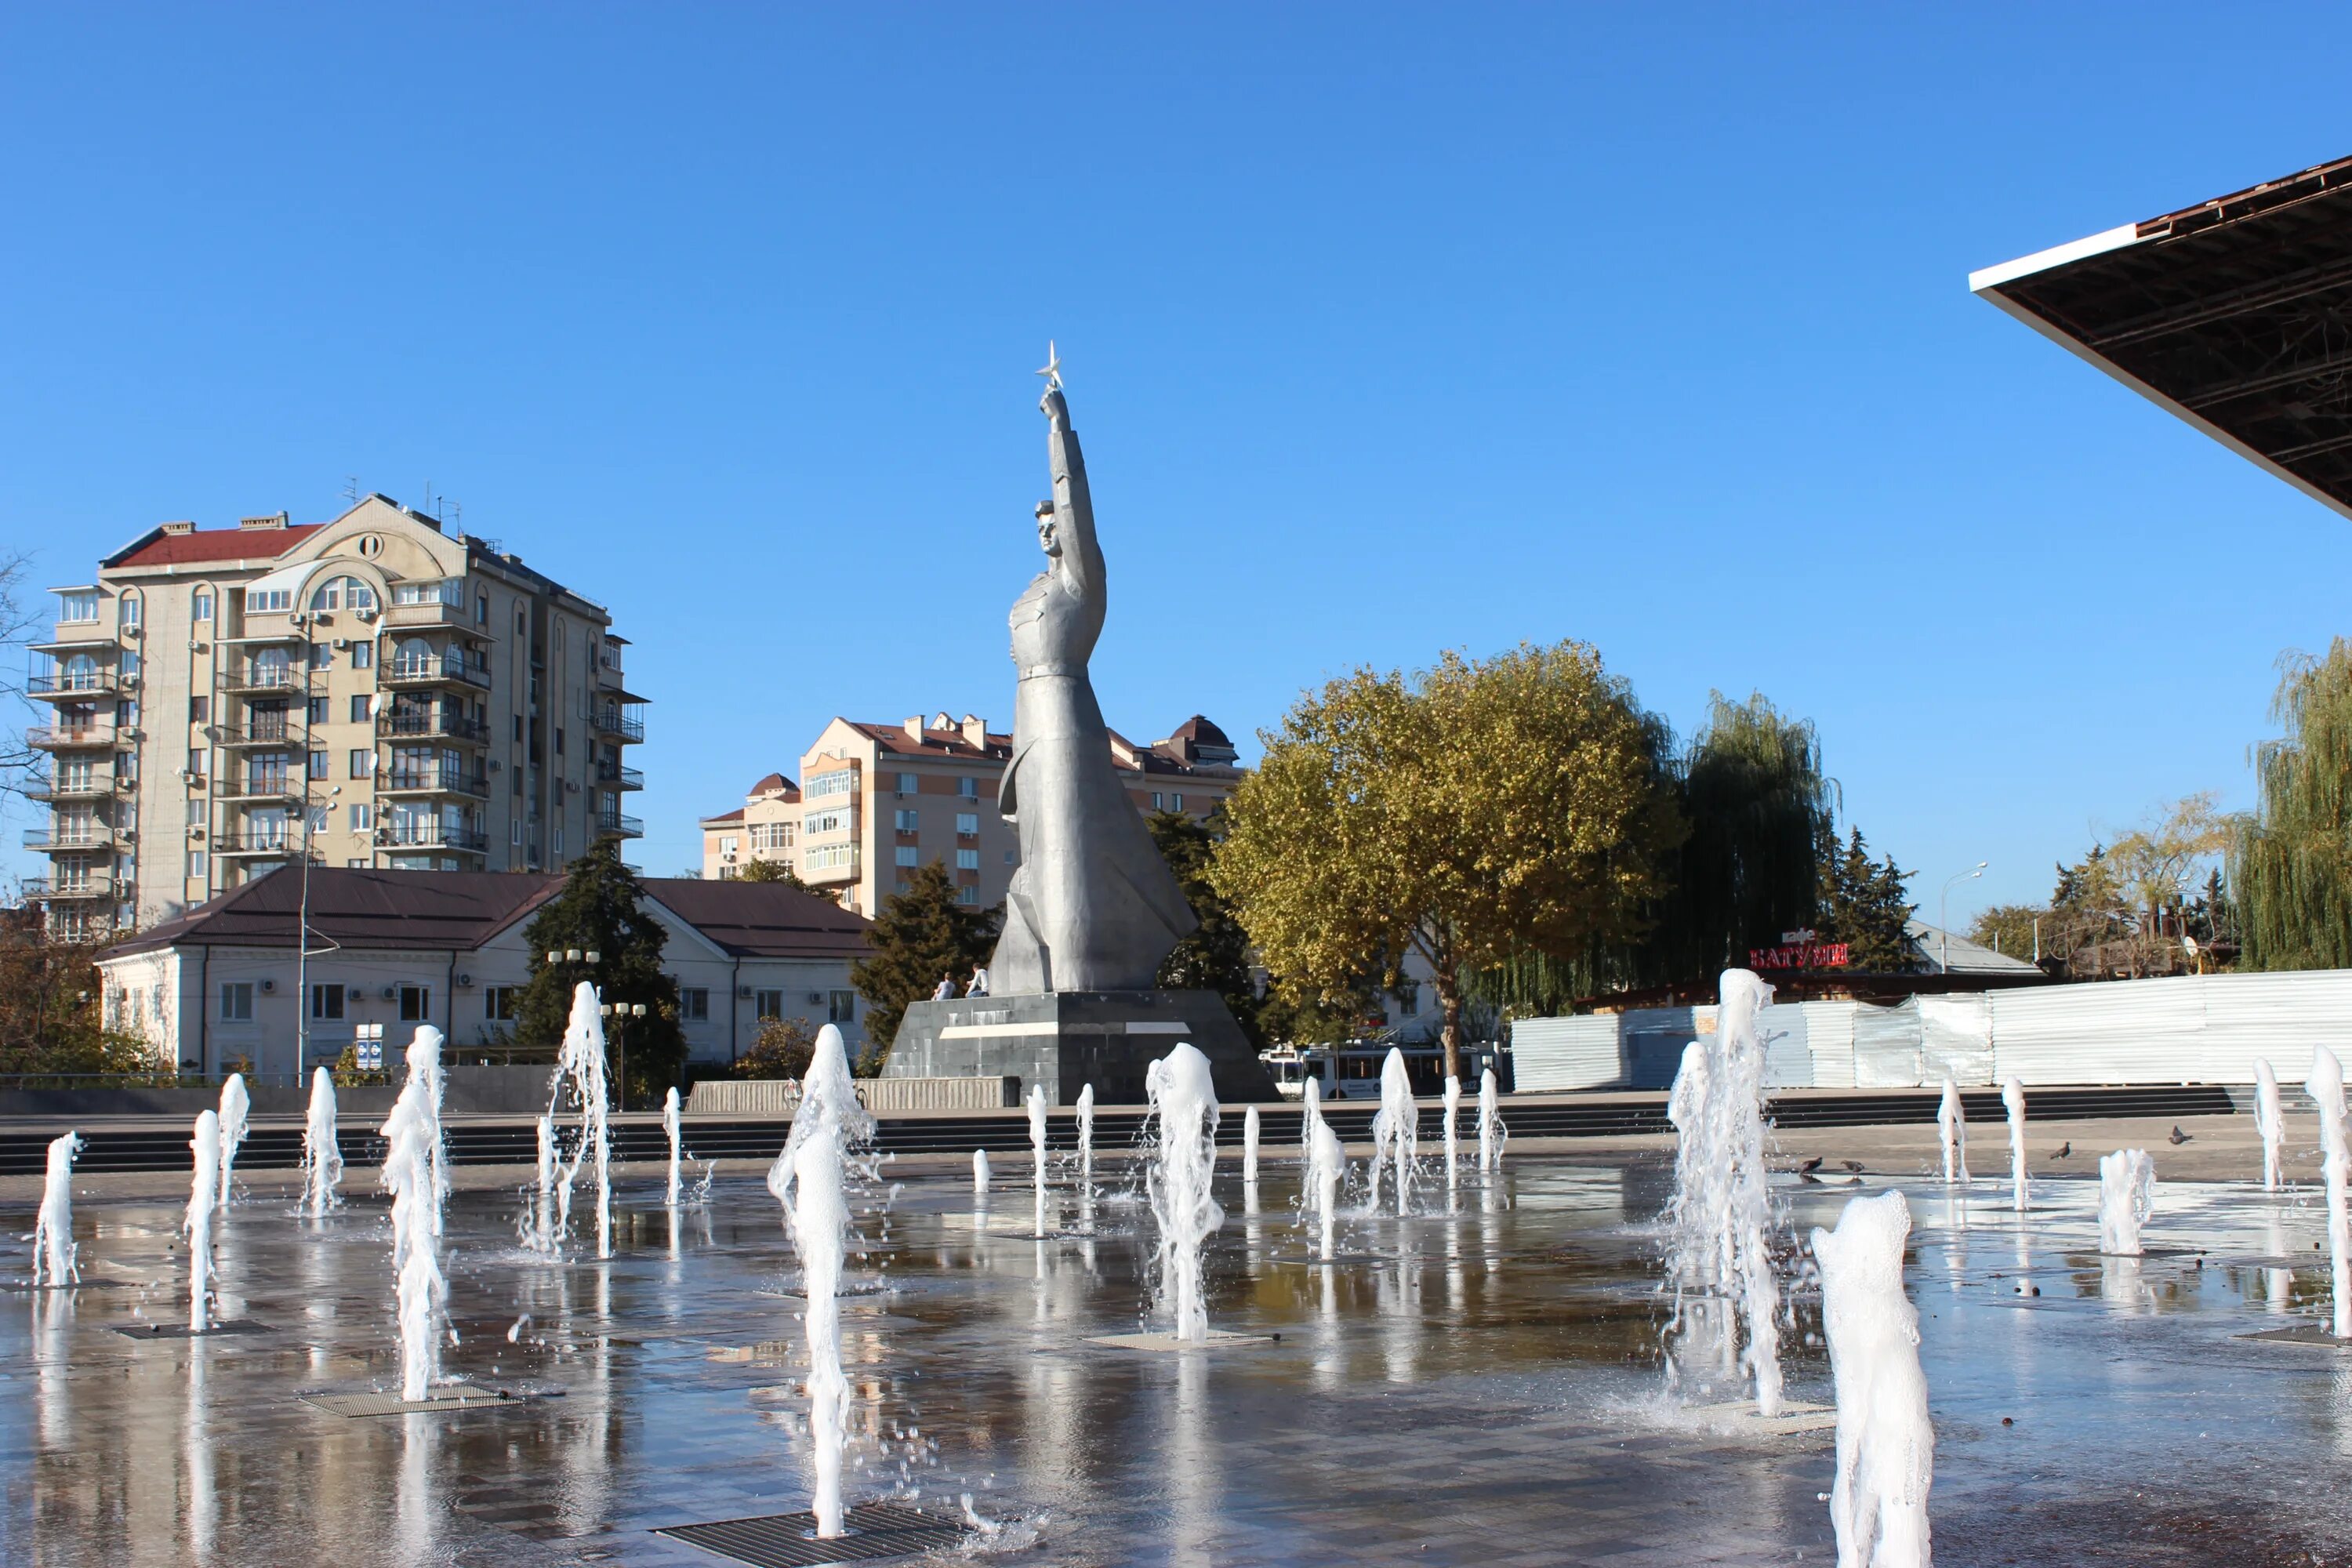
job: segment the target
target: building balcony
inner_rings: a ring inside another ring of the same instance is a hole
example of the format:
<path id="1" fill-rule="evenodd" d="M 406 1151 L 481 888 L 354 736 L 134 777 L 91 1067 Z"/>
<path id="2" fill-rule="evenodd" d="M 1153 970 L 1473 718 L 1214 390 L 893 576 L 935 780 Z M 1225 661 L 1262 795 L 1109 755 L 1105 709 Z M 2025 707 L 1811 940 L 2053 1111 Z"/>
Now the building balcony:
<path id="1" fill-rule="evenodd" d="M 640 838 L 644 837 L 644 826 L 641 818 L 612 811 L 599 813 L 595 820 L 596 832 L 605 835 L 615 835 L 624 838 Z"/>
<path id="2" fill-rule="evenodd" d="M 487 853 L 488 835 L 478 830 L 447 826 L 436 822 L 393 823 L 378 827 L 373 843 L 381 849 L 395 850 L 417 848 L 446 849 L 478 855 Z"/>
<path id="3" fill-rule="evenodd" d="M 376 732 L 383 737 L 447 739 L 477 744 L 488 743 L 488 726 L 485 721 L 419 711 L 388 711 L 376 716 Z"/>
<path id="4" fill-rule="evenodd" d="M 455 651 L 427 658 L 394 658 L 379 667 L 380 683 L 390 688 L 413 689 L 455 684 L 463 684 L 486 689 L 490 685 L 488 667 L 469 660 Z"/>
<path id="5" fill-rule="evenodd" d="M 231 775 L 223 779 L 220 792 L 222 798 L 234 801 L 258 801 L 278 803 L 298 803 L 303 798 L 305 780 L 282 773 L 247 774 L 241 777 Z"/>
<path id="6" fill-rule="evenodd" d="M 641 713 L 633 713 L 616 704 L 591 702 L 587 717 L 600 735 L 627 742 L 642 742 L 645 738 L 645 721 Z"/>
<path id="7" fill-rule="evenodd" d="M 451 627 L 468 626 L 470 623 L 464 605 L 436 602 L 422 604 L 394 604 L 383 611 L 383 628 L 386 630 L 445 626 Z"/>
<path id="8" fill-rule="evenodd" d="M 113 893 L 113 878 L 103 873 L 73 878 L 36 878 L 25 879 L 21 886 L 27 899 L 39 899 L 52 903 L 110 900 Z"/>
<path id="9" fill-rule="evenodd" d="M 599 783 L 623 790 L 643 790 L 645 786 L 643 770 L 601 761 L 596 765 L 595 777 Z"/>
<path id="10" fill-rule="evenodd" d="M 68 701 L 105 698 L 139 689 L 140 679 L 137 675 L 123 676 L 121 672 L 110 669 L 67 674 L 55 672 L 33 675 L 28 679 L 26 690 L 27 697 L 39 700 Z"/>
<path id="11" fill-rule="evenodd" d="M 36 749 L 56 751 L 114 747 L 133 738 L 132 732 L 122 731 L 110 721 L 74 725 L 35 726 L 26 731 L 28 744 Z"/>
<path id="12" fill-rule="evenodd" d="M 89 777 L 39 782 L 26 788 L 26 798 L 37 802 L 49 802 L 103 799 L 111 795 L 120 783 L 126 788 L 129 781 L 120 781 L 110 771 L 104 773 L 93 772 Z"/>
<path id="13" fill-rule="evenodd" d="M 22 847 L 44 853 L 110 853 L 117 841 L 117 830 L 108 824 L 93 823 L 65 827 L 48 826 L 25 829 L 22 837 Z"/>
<path id="14" fill-rule="evenodd" d="M 214 853 L 222 857 L 292 857 L 299 850 L 299 832 L 290 823 L 271 826 L 229 830 L 214 836 L 210 843 Z"/>
<path id="15" fill-rule="evenodd" d="M 213 735 L 215 743 L 224 747 L 287 747 L 305 742 L 305 732 L 281 721 L 239 727 L 226 725 L 214 727 Z"/>
<path id="16" fill-rule="evenodd" d="M 487 798 L 489 792 L 486 774 L 467 774 L 455 769 L 396 769 L 378 770 L 374 780 L 379 795 L 458 795 L 476 798 Z"/>
<path id="17" fill-rule="evenodd" d="M 856 881 L 861 874 L 861 857 L 856 845 L 832 845 L 803 847 L 798 856 L 798 873 L 803 880 L 813 885 L 834 884 Z"/>
<path id="18" fill-rule="evenodd" d="M 310 673 L 305 665 L 252 664 L 233 667 L 226 677 L 225 687 L 227 691 L 240 695 L 259 695 L 307 693 Z"/>

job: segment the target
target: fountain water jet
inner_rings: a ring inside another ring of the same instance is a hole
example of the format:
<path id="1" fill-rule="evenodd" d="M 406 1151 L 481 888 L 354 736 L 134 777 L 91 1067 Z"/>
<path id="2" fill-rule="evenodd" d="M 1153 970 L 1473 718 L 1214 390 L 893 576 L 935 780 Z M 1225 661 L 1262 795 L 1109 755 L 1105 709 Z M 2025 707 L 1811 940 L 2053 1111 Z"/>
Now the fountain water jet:
<path id="1" fill-rule="evenodd" d="M 1822 1281 L 1824 1326 L 1836 1390 L 1836 1471 L 1830 1498 L 1840 1568 L 1930 1568 L 1930 1536 L 1927 1504 L 1933 1476 L 1934 1435 L 1918 1352 L 1917 1313 L 1905 1295 L 1901 1269 L 1911 1218 L 1902 1193 L 1893 1191 L 1848 1202 L 1833 1232 L 1816 1227 L 1811 1237 Z"/>
<path id="2" fill-rule="evenodd" d="M 552 1113 L 541 1116 L 536 1122 L 536 1148 L 535 1196 L 528 1195 L 517 1228 L 527 1249 L 545 1254 L 556 1251 L 561 1232 L 556 1215 L 556 1193 L 559 1162 L 554 1119 Z M 568 1218 L 568 1188 L 565 1207 Z"/>
<path id="3" fill-rule="evenodd" d="M 679 1202 L 681 1189 L 682 1133 L 679 1099 L 677 1088 L 673 1086 L 667 1090 L 662 1113 L 662 1121 L 667 1140 L 668 1158 L 666 1203 L 674 1206 Z"/>
<path id="4" fill-rule="evenodd" d="M 2332 1268 L 2333 1310 L 2331 1333 L 2337 1339 L 2352 1338 L 2352 1146 L 2347 1146 L 2345 1092 L 2341 1064 L 2332 1050 L 2321 1046 L 2316 1051 L 2305 1088 L 2318 1107 Z"/>
<path id="5" fill-rule="evenodd" d="M 611 1257 L 611 1200 L 608 1093 L 604 1040 L 595 989 L 587 982 L 577 984 L 551 1096 L 550 1119 L 553 1117 L 564 1085 L 569 1082 L 581 1107 L 581 1140 L 572 1159 L 561 1172 L 556 1242 L 568 1231 L 572 1193 L 583 1164 L 593 1157 L 597 1188 L 597 1257 Z"/>
<path id="6" fill-rule="evenodd" d="M 787 1227 L 801 1265 L 810 1367 L 807 1381 L 815 1478 L 812 1500 L 818 1538 L 832 1539 L 845 1533 L 841 1484 L 848 1391 L 840 1359 L 838 1290 L 851 1225 L 845 1185 L 852 1148 L 872 1139 L 874 1121 L 857 1099 L 840 1030 L 829 1023 L 819 1033 L 787 1142 L 767 1176 L 767 1185 L 784 1209 Z"/>
<path id="7" fill-rule="evenodd" d="M 1457 1184 L 1458 1142 L 1457 1125 L 1461 1097 L 1461 1085 L 1458 1078 L 1448 1074 L 1443 1083 L 1443 1139 L 1446 1184 L 1450 1193 Z"/>
<path id="8" fill-rule="evenodd" d="M 1304 1079 L 1302 1093 L 1302 1156 L 1311 1163 L 1312 1153 L 1312 1131 L 1322 1120 L 1319 1079 L 1311 1075 Z"/>
<path id="9" fill-rule="evenodd" d="M 2022 1213 L 2028 1210 L 2030 1187 L 2025 1142 L 2026 1100 L 2021 1083 L 2012 1076 L 2003 1084 L 2002 1098 L 2006 1114 L 2011 1160 L 2012 1207 L 2014 1212 Z"/>
<path id="10" fill-rule="evenodd" d="M 250 1100 L 242 1074 L 231 1072 L 225 1080 L 220 1094 L 218 1116 L 221 1143 L 216 1205 L 226 1209 L 232 1196 L 234 1163 L 240 1146 L 248 1134 Z"/>
<path id="11" fill-rule="evenodd" d="M 1392 1046 L 1383 1063 L 1381 1078 L 1381 1107 L 1374 1119 L 1372 1129 L 1375 1150 L 1371 1169 L 1370 1206 L 1377 1211 L 1383 1163 L 1392 1163 L 1396 1189 L 1396 1213 L 1402 1217 L 1409 1210 L 1411 1179 L 1417 1152 L 1417 1108 L 1411 1089 L 1409 1074 L 1401 1049 Z"/>
<path id="12" fill-rule="evenodd" d="M 1670 1097 L 1667 1116 L 1678 1132 L 1675 1193 L 1667 1209 L 1668 1260 L 1676 1303 L 1665 1331 L 1670 1384 L 1679 1379 L 1679 1353 L 1701 1323 L 1711 1323 L 1717 1358 L 1726 1368 L 1744 1363 L 1752 1380 L 1759 1414 L 1769 1418 L 1781 1414 L 1783 1379 L 1778 1355 L 1780 1297 L 1769 1249 L 1776 1221 L 1768 1186 L 1761 1102 L 1765 1049 L 1759 1032 L 1760 1015 L 1773 990 L 1748 970 L 1724 971 L 1715 1034 L 1687 1044 Z M 1738 1349 L 1742 1318 L 1746 1332 L 1745 1350 Z"/>
<path id="13" fill-rule="evenodd" d="M 2265 1191 L 2277 1192 L 2283 1185 L 2282 1149 L 2284 1129 L 2280 1090 L 2274 1072 L 2266 1058 L 2256 1059 L 2257 1093 L 2254 1114 L 2256 1130 L 2263 1146 L 2263 1181 Z"/>
<path id="14" fill-rule="evenodd" d="M 1090 1201 L 1094 1164 L 1093 1130 L 1095 1107 L 1094 1087 L 1090 1082 L 1082 1087 L 1076 1104 L 1078 1161 L 1083 1195 Z"/>
<path id="15" fill-rule="evenodd" d="M 1345 1177 L 1346 1163 L 1341 1143 L 1328 1124 L 1318 1117 L 1308 1130 L 1308 1178 L 1311 1200 L 1319 1225 L 1318 1257 L 1327 1261 L 1334 1256 L 1334 1234 L 1339 1192 Z"/>
<path id="16" fill-rule="evenodd" d="M 1503 1145 L 1508 1134 L 1499 1116 L 1497 1080 L 1493 1068 L 1483 1069 L 1478 1098 L 1478 1164 L 1483 1171 L 1499 1169 Z"/>
<path id="17" fill-rule="evenodd" d="M 1244 1125 L 1244 1149 L 1242 1167 L 1242 1178 L 1245 1185 L 1255 1184 L 1258 1179 L 1258 1159 L 1261 1126 L 1259 1113 L 1255 1104 L 1245 1108 Z"/>
<path id="18" fill-rule="evenodd" d="M 2102 1157 L 2099 1163 L 2101 1190 L 2099 1212 L 2100 1252 L 2112 1256 L 2137 1257 L 2145 1254 L 2139 1231 L 2152 1210 L 2156 1183 L 2152 1159 L 2145 1151 L 2126 1148 Z"/>
<path id="19" fill-rule="evenodd" d="M 393 1255 L 401 1363 L 401 1398 L 411 1403 L 425 1399 L 439 1373 L 439 1347 L 447 1286 L 436 1256 L 441 1191 L 436 1177 L 436 1153 L 441 1142 L 440 1031 L 429 1026 L 420 1026 L 406 1051 L 408 1076 L 392 1111 L 379 1131 L 387 1142 L 380 1184 L 392 1194 Z"/>
<path id="20" fill-rule="evenodd" d="M 33 1285 L 37 1288 L 46 1282 L 53 1288 L 79 1282 L 76 1245 L 72 1238 L 71 1197 L 70 1184 L 73 1163 L 84 1142 L 70 1130 L 52 1140 L 47 1146 L 45 1184 L 33 1241 Z"/>
<path id="21" fill-rule="evenodd" d="M 975 1149 L 972 1158 L 973 1190 L 978 1194 L 984 1197 L 989 1191 L 992 1172 L 985 1149 Z"/>
<path id="22" fill-rule="evenodd" d="M 1937 1116 L 1941 1144 L 1944 1180 L 1946 1184 L 1971 1184 L 1966 1161 L 1967 1124 L 1965 1111 L 1959 1094 L 1948 1074 L 1943 1080 L 1942 1092 Z"/>
<path id="23" fill-rule="evenodd" d="M 190 1331 L 200 1335 L 209 1328 L 214 1262 L 212 1235 L 213 1213 L 217 1206 L 222 1146 L 218 1112 L 207 1109 L 196 1117 L 190 1146 L 194 1156 L 191 1196 L 184 1215 L 183 1230 L 187 1239 L 190 1268 Z"/>
<path id="24" fill-rule="evenodd" d="M 340 1203 L 336 1189 L 345 1165 L 339 1146 L 336 1098 L 331 1071 L 322 1066 L 314 1069 L 304 1138 L 302 1165 L 306 1184 L 300 1211 L 317 1219 Z"/>
<path id="25" fill-rule="evenodd" d="M 1047 1151 L 1048 1134 L 1046 1093 L 1042 1084 L 1033 1085 L 1026 1102 L 1029 1135 L 1033 1156 L 1034 1237 L 1042 1238 L 1046 1235 Z"/>
<path id="26" fill-rule="evenodd" d="M 1212 1194 L 1219 1109 L 1208 1058 L 1190 1043 L 1181 1043 L 1147 1068 L 1147 1091 L 1158 1125 L 1155 1155 L 1147 1173 L 1147 1189 L 1159 1230 L 1157 1251 L 1161 1296 L 1174 1317 L 1173 1338 L 1187 1343 L 1205 1343 L 1209 1338 L 1202 1287 L 1201 1247 L 1223 1224 L 1223 1213 Z"/>

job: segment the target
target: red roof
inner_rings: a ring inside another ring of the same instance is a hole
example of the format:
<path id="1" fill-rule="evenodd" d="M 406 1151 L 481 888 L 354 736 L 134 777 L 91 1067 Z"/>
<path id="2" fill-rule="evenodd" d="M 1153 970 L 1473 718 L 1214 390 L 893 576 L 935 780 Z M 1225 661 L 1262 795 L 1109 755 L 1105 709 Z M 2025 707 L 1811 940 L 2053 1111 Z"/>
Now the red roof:
<path id="1" fill-rule="evenodd" d="M 921 742 L 916 742 L 903 724 L 890 725 L 851 721 L 851 725 L 882 744 L 885 749 L 898 754 L 917 754 L 926 752 L 941 752 L 971 757 L 985 755 L 1001 758 L 1011 756 L 1013 735 L 991 731 L 984 735 L 988 744 L 986 753 L 972 745 L 960 729 L 940 730 L 926 726 Z"/>
<path id="2" fill-rule="evenodd" d="M 326 525 L 321 523 L 278 528 L 200 530 L 179 533 L 152 532 L 103 563 L 107 567 L 148 566 L 277 557 Z"/>

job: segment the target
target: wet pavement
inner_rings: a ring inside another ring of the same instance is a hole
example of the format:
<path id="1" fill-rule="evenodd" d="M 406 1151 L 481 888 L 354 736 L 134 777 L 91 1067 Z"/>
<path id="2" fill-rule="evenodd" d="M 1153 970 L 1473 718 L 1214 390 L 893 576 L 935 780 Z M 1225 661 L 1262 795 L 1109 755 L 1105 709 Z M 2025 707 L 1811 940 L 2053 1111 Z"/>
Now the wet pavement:
<path id="1" fill-rule="evenodd" d="M 1654 1157 L 1615 1163 L 1519 1157 L 1491 1184 L 1433 1185 L 1411 1220 L 1355 1217 L 1323 1266 L 1293 1222 L 1296 1167 L 1269 1160 L 1255 1212 L 1229 1167 L 1209 1268 L 1212 1324 L 1279 1339 L 1205 1352 L 1151 1353 L 1089 1342 L 1150 1325 L 1148 1215 L 1115 1194 L 1092 1206 L 1091 1233 L 1032 1240 L 1025 1185 L 1002 1180 L 977 1211 L 967 1176 L 915 1175 L 871 1211 L 843 1335 L 853 1393 L 851 1499 L 962 1517 L 962 1494 L 995 1532 L 970 1534 L 953 1557 L 1010 1563 L 1831 1563 L 1828 1432 L 1778 1436 L 1691 1408 L 1737 1397 L 1731 1384 L 1662 1398 L 1657 1326 L 1664 1316 L 1650 1225 L 1667 1194 Z M 548 1262 L 513 1244 L 513 1194 L 460 1192 L 446 1227 L 457 1342 L 446 1371 L 530 1397 L 422 1415 L 344 1415 L 333 1398 L 395 1384 L 387 1228 L 369 1173 L 352 1173 L 352 1202 L 322 1223 L 270 1196 L 241 1202 L 220 1227 L 221 1312 L 270 1331 L 200 1340 L 132 1340 L 116 1329 L 184 1317 L 176 1205 L 131 1198 L 78 1202 L 78 1290 L 25 1290 L 33 1207 L 1 1206 L 0 1562 L 46 1563 L 722 1563 L 653 1531 L 807 1507 L 797 1303 L 778 1208 L 754 1178 L 721 1176 L 706 1202 L 669 1211 L 645 1183 L 622 1188 L 614 1258 Z M 1909 1272 L 1932 1394 L 1938 1449 L 1932 1512 L 1938 1563 L 2287 1564 L 2352 1560 L 2352 1352 L 2242 1336 L 2313 1320 L 2325 1309 L 2315 1200 L 2238 1184 L 2161 1187 L 2141 1261 L 2095 1255 L 2095 1182 L 2043 1182 L 2021 1223 L 2001 1183 L 1961 1195 L 1906 1176 L 1916 1216 Z M 1799 1281 L 1787 1359 L 1792 1398 L 1831 1399 L 1816 1300 Z M 1792 1236 L 1878 1187 L 1789 1183 Z M 1050 1229 L 1085 1231 L 1089 1220 L 1061 1175 Z"/>

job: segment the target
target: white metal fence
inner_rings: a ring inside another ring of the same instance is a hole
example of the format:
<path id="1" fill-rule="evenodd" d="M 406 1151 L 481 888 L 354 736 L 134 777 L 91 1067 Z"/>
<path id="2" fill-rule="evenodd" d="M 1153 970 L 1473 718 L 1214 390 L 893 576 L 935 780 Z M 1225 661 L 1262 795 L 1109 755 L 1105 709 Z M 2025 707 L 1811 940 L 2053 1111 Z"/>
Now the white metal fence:
<path id="1" fill-rule="evenodd" d="M 1947 1076 L 1961 1086 L 1989 1086 L 2014 1076 L 2026 1084 L 2252 1083 L 2256 1058 L 2267 1058 L 2282 1081 L 2300 1081 L 2318 1045 L 2352 1053 L 2352 970 L 2187 976 L 1912 997 L 1891 1008 L 1853 1002 L 1813 1002 L 1769 1006 L 1763 1014 L 1769 1089 L 1937 1087 Z M 1612 1088 L 1663 1089 L 1670 1085 L 1685 1042 L 1714 1028 L 1712 1006 L 1517 1021 L 1512 1032 L 1516 1087 L 1522 1092 Z"/>

